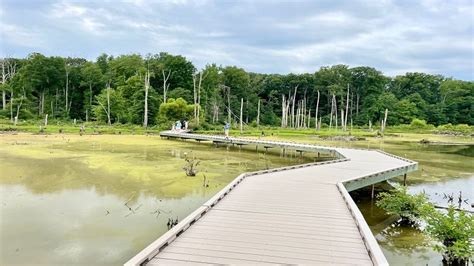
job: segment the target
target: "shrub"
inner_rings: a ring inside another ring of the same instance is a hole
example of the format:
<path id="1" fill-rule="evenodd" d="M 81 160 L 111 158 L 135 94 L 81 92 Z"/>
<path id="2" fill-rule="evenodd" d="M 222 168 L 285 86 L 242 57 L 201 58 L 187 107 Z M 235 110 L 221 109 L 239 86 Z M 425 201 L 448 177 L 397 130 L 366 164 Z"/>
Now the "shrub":
<path id="1" fill-rule="evenodd" d="M 420 193 L 413 195 L 409 194 L 406 187 L 401 186 L 397 186 L 395 189 L 389 192 L 383 192 L 377 195 L 377 200 L 376 205 L 384 210 L 389 214 L 399 215 L 402 219 L 401 223 L 408 224 L 415 224 L 420 220 L 430 207 L 431 205 L 428 203 L 426 195 L 424 193 Z"/>
<path id="2" fill-rule="evenodd" d="M 453 206 L 450 206 L 446 214 L 435 210 L 429 215 L 426 216 L 427 225 L 425 230 L 430 236 L 439 241 L 443 245 L 436 245 L 435 249 L 442 252 L 444 258 L 448 264 L 453 263 L 457 263 L 461 265 L 467 264 L 468 260 L 474 256 L 474 247 L 472 243 L 474 240 L 474 215 L 461 211 L 456 211 Z"/>
<path id="3" fill-rule="evenodd" d="M 473 134 L 474 132 L 474 127 L 466 124 L 452 125 L 450 122 L 449 124 L 441 125 L 436 128 L 437 133 L 446 134 L 459 134 L 466 135 Z"/>
<path id="4" fill-rule="evenodd" d="M 167 103 L 162 103 L 159 108 L 159 114 L 158 112 L 157 122 L 160 126 L 164 126 L 168 128 L 177 120 L 187 119 L 191 118 L 194 110 L 194 105 L 189 105 L 184 99 L 180 98 L 177 99 L 169 98 Z"/>
<path id="5" fill-rule="evenodd" d="M 432 128 L 433 126 L 429 124 L 424 120 L 418 119 L 413 119 L 410 124 L 410 128 L 415 129 L 425 129 Z"/>

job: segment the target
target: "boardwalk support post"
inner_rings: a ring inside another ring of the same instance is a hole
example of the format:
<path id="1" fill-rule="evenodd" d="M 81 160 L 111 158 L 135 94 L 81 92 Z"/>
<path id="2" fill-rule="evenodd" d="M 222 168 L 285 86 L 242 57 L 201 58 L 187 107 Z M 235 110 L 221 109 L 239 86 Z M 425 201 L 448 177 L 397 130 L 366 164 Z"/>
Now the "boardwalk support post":
<path id="1" fill-rule="evenodd" d="M 403 180 L 403 185 L 406 186 L 407 185 L 406 181 L 407 179 L 407 175 L 405 172 Z"/>
<path id="2" fill-rule="evenodd" d="M 374 194 L 375 187 L 373 183 L 371 190 L 371 199 L 374 199 L 375 193 Z"/>

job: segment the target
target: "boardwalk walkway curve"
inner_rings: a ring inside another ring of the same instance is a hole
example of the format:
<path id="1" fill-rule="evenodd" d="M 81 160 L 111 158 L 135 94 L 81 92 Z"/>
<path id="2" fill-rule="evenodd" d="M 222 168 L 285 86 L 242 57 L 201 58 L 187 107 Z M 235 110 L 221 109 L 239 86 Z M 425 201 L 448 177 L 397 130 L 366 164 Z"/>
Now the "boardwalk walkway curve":
<path id="1" fill-rule="evenodd" d="M 377 150 L 326 147 L 317 145 L 244 138 L 226 138 L 222 136 L 205 135 L 164 131 L 159 134 L 163 137 L 195 140 L 237 145 L 253 145 L 309 152 L 331 154 L 337 160 L 296 165 L 241 174 L 209 200 L 127 262 L 124 265 L 173 265 L 196 264 L 301 264 L 324 265 L 330 264 L 341 265 L 389 265 L 362 215 L 348 192 L 417 170 L 417 162 Z"/>

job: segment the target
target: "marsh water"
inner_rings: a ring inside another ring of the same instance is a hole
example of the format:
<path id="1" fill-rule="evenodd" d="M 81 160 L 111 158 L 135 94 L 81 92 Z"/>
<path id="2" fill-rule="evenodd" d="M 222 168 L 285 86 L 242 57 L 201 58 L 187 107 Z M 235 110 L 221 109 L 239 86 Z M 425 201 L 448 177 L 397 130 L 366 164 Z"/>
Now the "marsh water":
<path id="1" fill-rule="evenodd" d="M 166 224 L 169 218 L 182 219 L 242 172 L 310 161 L 315 158 L 282 157 L 257 153 L 252 149 L 239 151 L 235 148 L 215 147 L 209 144 L 196 144 L 192 142 L 162 140 L 153 136 L 110 136 L 38 135 L 19 134 L 15 135 L 0 135 L 0 265 L 25 264 L 55 264 L 118 265 L 123 263 L 167 230 Z M 328 145 L 349 146 L 380 149 L 418 161 L 420 171 L 409 175 L 409 187 L 413 192 L 424 191 L 439 205 L 447 204 L 442 193 L 456 195 L 461 190 L 465 198 L 474 201 L 474 145 L 423 145 L 412 139 L 390 138 L 351 142 L 334 142 L 311 138 L 304 141 Z M 374 233 L 391 265 L 441 265 L 441 255 L 431 250 L 430 241 L 419 230 L 391 225 L 397 218 L 388 216 L 374 205 L 370 197 L 358 196 L 355 200 Z M 197 177 L 187 177 L 182 169 L 185 157 L 201 159 Z M 204 174 L 209 185 L 204 186 Z"/>
<path id="2" fill-rule="evenodd" d="M 393 142 L 384 143 L 386 151 L 412 159 L 419 162 L 419 171 L 412 173 L 408 175 L 408 187 L 410 192 L 415 193 L 424 192 L 435 205 L 445 207 L 449 205 L 447 195 L 453 196 L 455 206 L 468 211 L 474 211 L 470 205 L 474 202 L 474 145 L 428 145 L 415 143 Z M 386 215 L 383 210 L 376 207 L 374 201 L 370 199 L 368 190 L 366 196 L 357 198 L 357 203 L 389 262 L 393 265 L 442 265 L 442 255 L 432 250 L 431 245 L 435 243 L 423 234 L 419 229 L 406 226 L 400 226 L 396 224 L 397 217 Z M 461 190 L 463 200 L 458 207 L 458 197 Z M 396 179 L 392 183 L 401 183 L 401 179 Z"/>
<path id="3" fill-rule="evenodd" d="M 314 159 L 296 157 L 258 154 L 254 151 L 220 147 L 192 142 L 162 140 L 156 136 L 120 136 L 34 135 L 21 134 L 17 135 L 0 135 L 0 265 L 26 264 L 65 265 L 121 265 L 166 231 L 168 219 L 182 219 L 221 189 L 242 172 L 307 162 Z M 198 159 L 200 173 L 193 177 L 186 176 L 183 170 L 185 157 Z"/>

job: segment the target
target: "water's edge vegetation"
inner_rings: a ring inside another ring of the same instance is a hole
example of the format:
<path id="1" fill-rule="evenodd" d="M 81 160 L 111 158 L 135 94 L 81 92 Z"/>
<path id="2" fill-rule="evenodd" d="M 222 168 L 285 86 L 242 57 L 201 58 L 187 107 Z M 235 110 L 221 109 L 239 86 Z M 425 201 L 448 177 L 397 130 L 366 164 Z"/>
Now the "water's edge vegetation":
<path id="1" fill-rule="evenodd" d="M 48 165 L 53 168 L 62 165 L 62 174 L 47 172 L 40 174 L 45 177 L 50 175 L 47 187 L 42 185 L 40 179 L 28 179 L 36 193 L 58 193 L 52 188 L 57 187 L 72 193 L 84 186 L 84 180 L 96 191 L 105 196 L 110 193 L 121 193 L 120 205 L 132 198 L 129 206 L 133 210 L 144 211 L 137 223 L 141 224 L 149 218 L 144 218 L 145 212 L 153 213 L 160 219 L 166 224 L 166 218 L 174 218 L 166 215 L 169 209 L 154 205 L 161 201 L 176 207 L 184 204 L 186 210 L 179 211 L 180 218 L 192 211 L 197 195 L 180 199 L 188 189 L 203 188 L 203 178 L 189 179 L 184 183 L 176 183 L 172 181 L 176 174 L 172 174 L 173 169 L 153 166 L 158 160 L 153 149 L 158 147 L 173 150 L 183 145 L 192 145 L 195 154 L 200 150 L 209 150 L 209 145 L 198 145 L 187 142 L 162 141 L 150 131 L 144 136 L 145 131 L 136 131 L 132 134 L 122 127 L 105 127 L 103 132 L 94 132 L 92 128 L 87 127 L 84 133 L 80 136 L 78 125 L 62 125 L 65 133 L 59 134 L 55 132 L 58 126 L 49 126 L 40 134 L 37 126 L 30 126 L 35 135 L 13 132 L 0 133 L 0 139 L 5 140 L 10 139 L 10 146 L 1 145 L 8 154 L 0 153 L 0 165 L 10 167 L 16 158 L 9 153 L 13 146 L 31 159 L 18 157 L 22 162 L 31 166 L 28 173 L 21 170 L 22 174 L 16 173 L 18 167 L 11 168 L 11 179 L 2 178 L 2 184 L 12 182 L 23 182 L 25 176 L 35 176 L 38 172 L 33 170 Z M 473 156 L 473 137 L 449 135 L 419 133 L 391 133 L 387 130 L 383 136 L 363 129 L 354 130 L 352 134 L 326 130 L 322 130 L 316 135 L 314 130 L 298 130 L 261 128 L 246 131 L 242 136 L 258 137 L 266 139 L 287 140 L 335 146 L 360 147 L 385 150 L 420 162 L 420 170 L 409 177 L 409 185 L 419 186 L 427 183 L 451 182 L 452 178 L 465 179 L 472 183 L 474 170 L 468 162 Z M 381 233 L 372 226 L 380 223 L 373 223 L 374 206 L 366 206 L 356 198 L 358 204 L 387 256 L 390 261 L 408 262 L 413 260 L 412 255 L 395 254 L 404 248 L 397 247 L 393 253 L 391 246 L 399 246 L 400 240 L 406 237 L 407 229 L 402 229 L 402 235 L 387 242 L 387 228 Z M 243 153 L 231 149 L 226 154 L 237 152 L 234 159 L 240 170 L 235 172 L 234 176 L 248 168 L 249 159 L 255 161 L 244 149 Z M 206 174 L 213 185 L 216 177 L 223 186 L 232 176 L 223 177 L 221 173 L 213 173 L 208 165 Z M 73 178 L 59 184 L 71 171 L 78 171 L 98 178 Z M 143 174 L 147 172 L 170 177 L 162 182 L 167 186 L 156 185 L 152 178 Z M 86 160 L 83 169 L 77 161 L 89 157 L 91 154 L 99 151 L 100 160 Z M 180 152 L 171 152 L 172 156 L 177 156 L 183 167 L 185 152 L 181 148 Z M 218 188 L 211 185 L 203 198 L 199 196 L 200 201 L 211 195 Z M 124 168 L 131 178 L 126 178 L 117 183 L 113 177 L 124 175 Z M 117 215 L 115 209 L 102 210 L 104 216 Z M 44 152 L 33 149 L 34 145 L 48 147 Z M 137 151 L 136 155 L 121 156 L 131 149 Z M 121 217 L 131 218 L 137 215 L 129 211 Z M 51 146 L 43 144 L 52 140 L 62 142 Z M 264 158 L 262 166 L 265 168 L 273 166 Z M 20 139 L 32 137 L 37 140 L 31 143 Z M 217 128 L 206 133 L 223 134 Z M 422 239 L 421 233 L 415 233 L 412 239 Z M 127 252 L 131 256 L 141 248 Z M 159 235 L 154 233 L 149 239 L 154 239 Z M 132 195 L 131 190 L 143 192 Z M 123 184 L 127 187 L 125 191 L 121 192 Z M 232 131 L 231 134 L 238 135 L 239 131 Z M 153 226 L 153 221 L 143 223 Z M 46 159 L 52 155 L 58 159 Z M 381 213 L 375 219 L 386 216 Z M 5 193 L 6 199 L 13 195 Z M 171 195 L 169 199 L 161 197 L 166 195 Z M 110 139 L 121 139 L 120 143 Z M 149 234 L 144 227 L 143 234 Z M 422 247 L 414 245 L 415 250 Z M 15 190 L 21 195 L 26 193 Z M 90 144 L 78 144 L 77 141 Z M 72 152 L 77 155 L 70 158 Z M 179 170 L 180 175 L 184 175 L 183 171 Z M 103 151 L 107 156 L 100 155 Z M 259 154 L 256 158 L 263 159 Z M 367 215 L 368 209 L 372 213 Z M 241 160 L 248 161 L 242 164 Z M 43 187 L 48 189 L 42 192 Z"/>

